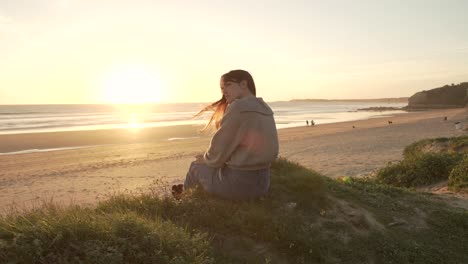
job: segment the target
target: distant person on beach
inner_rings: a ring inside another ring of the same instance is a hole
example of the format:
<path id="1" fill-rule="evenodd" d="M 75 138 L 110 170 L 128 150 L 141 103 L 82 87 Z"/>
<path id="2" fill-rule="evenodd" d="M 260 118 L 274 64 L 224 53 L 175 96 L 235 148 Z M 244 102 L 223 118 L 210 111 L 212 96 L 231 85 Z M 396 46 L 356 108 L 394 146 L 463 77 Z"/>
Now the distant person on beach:
<path id="1" fill-rule="evenodd" d="M 311 120 L 311 126 L 315 126 L 315 124 L 314 120 Z"/>
<path id="2" fill-rule="evenodd" d="M 310 121 L 306 120 L 306 125 L 309 126 L 309 122 Z"/>
<path id="3" fill-rule="evenodd" d="M 233 70 L 221 76 L 220 85 L 222 94 L 222 98 L 202 109 L 197 115 L 209 110 L 215 111 L 203 131 L 214 125 L 216 131 L 206 152 L 202 155 L 197 155 L 191 164 L 184 184 L 174 185 L 172 192 L 176 199 L 180 198 L 183 191 L 199 185 L 207 192 L 228 199 L 246 199 L 257 198 L 266 194 L 270 185 L 270 165 L 277 158 L 279 146 L 277 132 L 272 110 L 260 97 L 256 97 L 256 89 L 254 81 L 249 72 L 242 70 Z"/>

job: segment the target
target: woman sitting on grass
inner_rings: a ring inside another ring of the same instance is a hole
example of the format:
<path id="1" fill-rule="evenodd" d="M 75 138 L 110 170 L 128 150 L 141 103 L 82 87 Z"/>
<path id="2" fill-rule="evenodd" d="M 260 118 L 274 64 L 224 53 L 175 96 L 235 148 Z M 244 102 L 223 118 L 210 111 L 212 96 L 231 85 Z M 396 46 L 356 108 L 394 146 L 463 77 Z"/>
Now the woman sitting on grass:
<path id="1" fill-rule="evenodd" d="M 247 199 L 256 198 L 266 194 L 270 185 L 270 165 L 278 156 L 278 140 L 276 127 L 271 108 L 260 98 L 256 97 L 256 89 L 253 77 L 245 70 L 234 70 L 222 75 L 220 82 L 221 90 L 223 95 L 220 100 L 202 109 L 197 115 L 209 110 L 215 110 L 204 130 L 214 125 L 216 130 L 208 149 L 203 155 L 197 155 L 195 161 L 191 163 L 184 185 L 173 186 L 173 195 L 179 199 L 183 188 L 189 189 L 199 185 L 207 192 L 228 199 Z"/>

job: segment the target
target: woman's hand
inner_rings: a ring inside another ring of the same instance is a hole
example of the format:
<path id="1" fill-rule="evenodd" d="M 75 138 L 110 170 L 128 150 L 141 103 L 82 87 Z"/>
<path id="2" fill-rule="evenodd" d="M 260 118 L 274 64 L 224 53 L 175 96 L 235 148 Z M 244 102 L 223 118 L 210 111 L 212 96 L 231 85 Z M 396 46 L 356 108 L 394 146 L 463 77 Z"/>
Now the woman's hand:
<path id="1" fill-rule="evenodd" d="M 195 162 L 200 164 L 205 163 L 205 161 L 202 154 L 199 154 L 195 156 L 195 160 L 196 158 Z"/>

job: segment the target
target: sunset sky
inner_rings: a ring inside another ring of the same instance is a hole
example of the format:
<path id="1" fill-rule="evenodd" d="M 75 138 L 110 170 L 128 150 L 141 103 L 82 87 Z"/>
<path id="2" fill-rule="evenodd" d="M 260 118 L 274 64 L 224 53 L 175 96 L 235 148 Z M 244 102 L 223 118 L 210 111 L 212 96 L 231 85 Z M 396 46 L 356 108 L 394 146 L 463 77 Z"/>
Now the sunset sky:
<path id="1" fill-rule="evenodd" d="M 207 102 L 220 99 L 219 76 L 232 69 L 244 69 L 251 72 L 256 82 L 258 95 L 269 101 L 288 100 L 295 98 L 314 98 L 333 99 L 401 97 L 447 84 L 468 81 L 468 0 L 360 1 L 243 1 L 219 1 L 95 0 L 0 0 L 0 104 L 26 104 L 148 102 Z"/>

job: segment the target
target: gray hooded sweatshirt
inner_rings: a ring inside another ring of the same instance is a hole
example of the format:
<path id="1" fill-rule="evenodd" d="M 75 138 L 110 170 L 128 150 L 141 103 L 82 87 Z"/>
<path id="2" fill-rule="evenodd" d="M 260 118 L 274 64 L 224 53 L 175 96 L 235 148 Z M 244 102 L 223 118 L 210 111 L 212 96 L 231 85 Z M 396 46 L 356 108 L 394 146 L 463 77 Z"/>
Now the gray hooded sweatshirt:
<path id="1" fill-rule="evenodd" d="M 204 157 L 206 164 L 212 167 L 222 167 L 227 166 L 234 169 L 245 170 L 254 170 L 268 168 L 272 162 L 277 158 L 279 148 L 277 132 L 272 110 L 261 98 L 251 97 L 234 100 L 227 108 L 221 122 L 220 127 L 214 135 L 207 151 L 205 152 Z"/>

